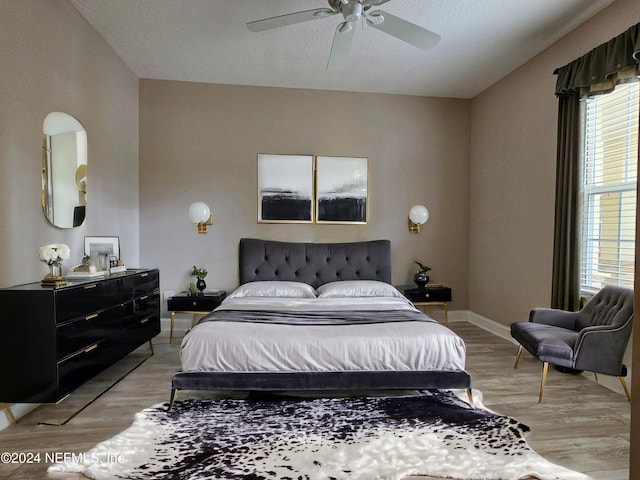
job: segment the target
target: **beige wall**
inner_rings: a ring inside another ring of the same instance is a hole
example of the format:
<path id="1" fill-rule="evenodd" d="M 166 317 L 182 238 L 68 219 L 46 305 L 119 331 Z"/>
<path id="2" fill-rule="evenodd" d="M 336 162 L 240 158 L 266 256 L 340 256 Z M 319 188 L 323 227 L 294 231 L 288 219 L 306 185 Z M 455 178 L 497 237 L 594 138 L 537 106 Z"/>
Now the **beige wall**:
<path id="1" fill-rule="evenodd" d="M 554 68 L 562 66 L 622 32 L 640 20 L 640 2 L 633 0 L 619 0 L 575 30 L 538 56 L 473 99 L 471 110 L 470 215 L 469 310 L 507 325 L 514 321 L 527 320 L 530 308 L 537 306 L 549 306 L 551 293 L 556 147 L 557 101 L 554 95 L 555 83 Z"/>
<path id="2" fill-rule="evenodd" d="M 0 249 L 3 253 L 0 271 L 0 287 L 35 281 L 43 277 L 48 268 L 38 260 L 37 249 L 45 243 L 68 243 L 73 253 L 65 268 L 81 261 L 85 235 L 120 235 L 124 258 L 138 264 L 138 80 L 119 58 L 66 0 L 0 0 L 0 218 Z M 53 111 L 64 111 L 76 117 L 88 132 L 88 196 L 87 219 L 84 225 L 75 229 L 58 229 L 47 222 L 40 206 L 40 173 L 42 124 L 46 115 Z"/>
<path id="3" fill-rule="evenodd" d="M 564 65 L 617 35 L 640 21 L 640 3 L 635 0 L 619 0 L 576 29 L 538 56 L 472 100 L 471 116 L 470 207 L 469 294 L 469 310 L 506 325 L 512 322 L 527 319 L 530 307 L 550 305 L 553 237 L 557 109 L 557 102 L 553 94 L 555 84 L 554 69 Z M 637 427 L 640 423 L 640 382 L 632 382 L 630 479 L 640 477 L 640 431 Z M 634 369 L 640 372 L 640 335 L 635 328 L 633 347 Z M 640 304 L 636 291 L 636 307 Z M 636 258 L 640 247 L 636 244 Z"/>
<path id="4" fill-rule="evenodd" d="M 162 290 L 184 290 L 191 278 L 186 273 L 193 264 L 206 267 L 210 272 L 206 279 L 209 288 L 232 288 L 237 285 L 237 243 L 242 236 L 293 241 L 353 241 L 384 238 L 392 240 L 393 282 L 410 282 L 416 259 L 433 267 L 432 280 L 450 284 L 454 293 L 453 308 L 464 309 L 467 305 L 469 101 L 463 100 L 289 89 L 217 85 L 164 81 L 140 80 L 140 155 L 141 263 L 161 267 Z M 257 223 L 257 153 L 307 154 L 369 157 L 370 221 L 365 225 L 263 224 Z M 188 206 L 195 201 L 205 201 L 211 208 L 215 220 L 207 235 L 198 235 L 187 217 Z M 420 236 L 407 232 L 407 212 L 413 204 L 425 204 L 432 215 Z"/>

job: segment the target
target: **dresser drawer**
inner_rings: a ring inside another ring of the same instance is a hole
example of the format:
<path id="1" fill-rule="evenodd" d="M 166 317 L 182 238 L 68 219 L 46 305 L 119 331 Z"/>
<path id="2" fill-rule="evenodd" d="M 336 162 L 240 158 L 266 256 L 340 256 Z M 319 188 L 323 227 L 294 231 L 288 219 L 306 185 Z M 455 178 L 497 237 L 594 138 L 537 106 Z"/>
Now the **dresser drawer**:
<path id="1" fill-rule="evenodd" d="M 123 328 L 127 328 L 141 324 L 147 323 L 151 319 L 159 319 L 160 297 L 159 293 L 154 293 L 149 295 L 145 295 L 125 304 L 122 305 L 123 313 L 122 311 Z"/>
<path id="2" fill-rule="evenodd" d="M 132 296 L 136 297 L 153 292 L 159 289 L 159 270 L 150 270 L 136 274 L 135 274 L 123 279 L 123 291 L 125 292 L 126 296 L 130 298 Z"/>
<path id="3" fill-rule="evenodd" d="M 158 292 L 150 295 L 145 295 L 134 300 L 122 306 L 124 310 L 123 317 L 123 344 L 127 353 L 133 350 L 145 342 L 151 339 L 160 333 L 160 318 L 159 314 L 160 302 L 160 296 Z"/>
<path id="4" fill-rule="evenodd" d="M 61 325 L 57 326 L 57 343 L 58 349 L 57 356 L 58 360 L 62 359 L 81 350 L 85 349 L 104 338 L 109 337 L 119 332 L 122 327 L 120 306 L 110 309 L 99 311 Z"/>
<path id="5" fill-rule="evenodd" d="M 114 298 L 118 298 L 118 284 L 117 280 L 103 280 L 103 281 L 83 283 L 72 288 L 66 288 L 62 289 L 56 293 L 56 323 L 60 323 L 72 319 L 84 316 L 93 312 L 107 308 L 114 304 Z"/>
<path id="6" fill-rule="evenodd" d="M 119 334 L 115 337 L 109 337 L 93 344 L 74 355 L 58 363 L 58 368 L 59 396 L 63 396 L 96 375 L 109 366 L 122 356 L 121 341 Z"/>

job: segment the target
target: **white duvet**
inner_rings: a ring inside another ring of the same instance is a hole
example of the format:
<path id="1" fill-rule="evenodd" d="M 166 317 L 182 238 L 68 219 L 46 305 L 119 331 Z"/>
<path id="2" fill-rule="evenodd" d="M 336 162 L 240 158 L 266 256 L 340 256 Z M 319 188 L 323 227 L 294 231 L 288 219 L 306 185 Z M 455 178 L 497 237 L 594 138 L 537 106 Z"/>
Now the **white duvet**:
<path id="1" fill-rule="evenodd" d="M 336 371 L 359 371 L 464 370 L 466 349 L 463 340 L 450 330 L 434 321 L 419 321 L 376 323 L 355 325 L 294 325 L 221 321 L 202 322 L 190 330 L 183 340 L 180 352 L 183 371 L 261 372 Z M 226 299 L 217 310 L 227 309 L 312 311 L 335 310 L 341 311 L 352 310 L 416 310 L 405 298 L 377 297 L 355 298 L 292 298 L 244 297 Z"/>

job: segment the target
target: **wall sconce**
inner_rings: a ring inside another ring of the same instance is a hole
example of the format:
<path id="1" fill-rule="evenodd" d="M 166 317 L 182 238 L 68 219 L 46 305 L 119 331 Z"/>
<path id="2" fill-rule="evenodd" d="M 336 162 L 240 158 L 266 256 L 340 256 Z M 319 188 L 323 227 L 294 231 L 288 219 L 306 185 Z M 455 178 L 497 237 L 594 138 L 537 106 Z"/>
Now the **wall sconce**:
<path id="1" fill-rule="evenodd" d="M 429 218 L 429 213 L 428 209 L 424 206 L 420 205 L 416 205 L 410 209 L 409 214 L 408 226 L 411 233 L 420 233 L 420 226 L 426 223 Z"/>
<path id="2" fill-rule="evenodd" d="M 212 225 L 212 217 L 208 205 L 202 202 L 195 202 L 190 205 L 188 212 L 189 217 L 192 222 L 197 225 L 198 233 L 207 233 L 207 225 Z"/>

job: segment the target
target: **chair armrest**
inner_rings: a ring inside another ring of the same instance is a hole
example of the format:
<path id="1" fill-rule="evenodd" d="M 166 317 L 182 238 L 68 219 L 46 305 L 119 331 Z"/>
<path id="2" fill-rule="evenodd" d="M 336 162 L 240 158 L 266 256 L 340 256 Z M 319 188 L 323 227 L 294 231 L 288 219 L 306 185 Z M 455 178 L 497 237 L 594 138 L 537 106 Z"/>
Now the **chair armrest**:
<path id="1" fill-rule="evenodd" d="M 544 308 L 536 308 L 530 311 L 529 321 L 531 322 L 550 325 L 568 329 L 571 330 L 575 330 L 575 325 L 577 317 L 577 312 L 570 312 L 558 309 Z"/>
<path id="2" fill-rule="evenodd" d="M 631 320 L 620 326 L 603 325 L 587 327 L 581 330 L 574 347 L 575 369 L 591 371 L 617 376 L 621 375 L 622 361 L 631 333 L 632 322 Z"/>

